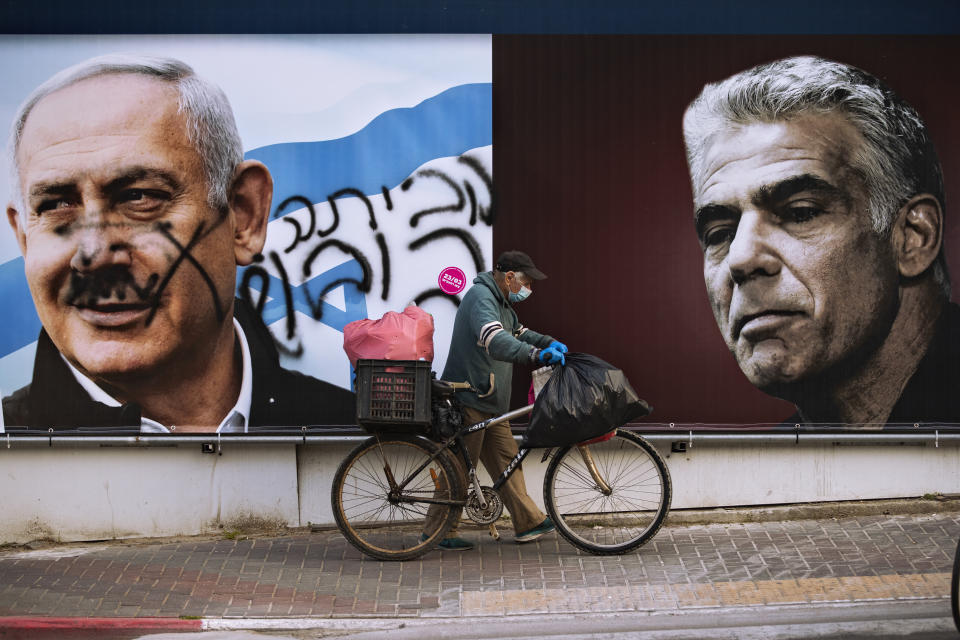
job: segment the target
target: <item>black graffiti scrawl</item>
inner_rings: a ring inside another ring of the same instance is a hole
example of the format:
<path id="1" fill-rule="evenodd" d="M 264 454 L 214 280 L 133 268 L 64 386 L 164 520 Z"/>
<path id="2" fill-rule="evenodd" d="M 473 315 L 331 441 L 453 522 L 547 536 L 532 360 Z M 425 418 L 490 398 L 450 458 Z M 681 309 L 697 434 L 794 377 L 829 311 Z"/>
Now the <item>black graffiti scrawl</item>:
<path id="1" fill-rule="evenodd" d="M 346 322 L 361 317 L 356 306 L 342 313 L 343 303 L 330 304 L 330 296 L 339 291 L 345 300 L 350 292 L 362 294 L 365 316 L 375 317 L 387 310 L 398 310 L 411 303 L 428 305 L 435 318 L 439 331 L 451 324 L 460 297 L 442 292 L 436 283 L 439 272 L 447 266 L 458 266 L 471 277 L 488 267 L 496 209 L 491 168 L 492 149 L 488 147 L 453 158 L 438 159 L 423 166 L 391 190 L 385 184 L 377 194 L 366 194 L 348 184 L 328 194 L 323 202 L 315 203 L 301 195 L 289 196 L 275 206 L 265 251 L 242 273 L 239 290 L 270 324 L 284 318 L 274 335 L 283 353 L 299 359 L 310 352 L 309 338 L 305 347 L 304 338 L 311 323 L 322 323 L 340 331 Z M 297 311 L 310 318 L 309 324 L 298 318 Z M 439 307 L 431 300 L 442 299 Z"/>

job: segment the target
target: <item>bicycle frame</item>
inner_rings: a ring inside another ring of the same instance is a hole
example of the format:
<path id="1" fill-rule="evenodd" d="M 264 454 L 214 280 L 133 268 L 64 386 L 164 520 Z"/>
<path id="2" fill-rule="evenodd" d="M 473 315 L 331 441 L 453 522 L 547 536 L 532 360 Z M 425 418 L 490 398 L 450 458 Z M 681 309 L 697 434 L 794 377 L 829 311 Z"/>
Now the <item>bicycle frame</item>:
<path id="1" fill-rule="evenodd" d="M 473 486 L 481 506 L 485 508 L 486 504 L 476 473 L 476 468 L 470 459 L 464 440 L 464 436 L 486 429 L 493 425 L 526 415 L 532 412 L 534 405 L 532 404 L 484 421 L 463 427 L 441 444 L 440 448 L 404 480 L 401 484 L 397 485 L 392 473 L 389 469 L 385 469 L 391 489 L 391 493 L 397 496 L 397 500 L 401 502 L 435 504 L 445 504 L 461 506 L 467 503 L 463 500 L 450 500 L 423 497 L 413 498 L 405 497 L 400 494 L 407 484 L 439 456 L 451 448 L 451 443 L 456 443 L 468 476 L 465 480 Z M 601 476 L 598 470 L 587 445 L 579 445 L 579 451 L 592 478 L 604 495 L 610 495 L 611 489 Z M 497 492 L 502 487 L 527 456 L 532 449 L 520 448 L 518 452 L 495 481 L 492 488 Z"/>
<path id="2" fill-rule="evenodd" d="M 485 505 L 476 477 L 475 467 L 470 460 L 463 438 L 465 436 L 486 429 L 493 425 L 526 415 L 532 412 L 534 405 L 530 404 L 524 407 L 490 419 L 462 428 L 452 438 L 457 444 L 469 476 L 468 480 L 473 481 L 475 489 L 483 506 Z M 521 448 L 516 455 L 508 464 L 504 470 L 494 482 L 493 489 L 499 490 L 529 453 L 530 449 Z M 445 446 L 449 447 L 449 439 Z"/>
<path id="3" fill-rule="evenodd" d="M 462 429 L 452 437 L 457 443 L 468 472 L 475 472 L 475 468 L 470 461 L 463 440 L 463 436 L 478 431 L 485 429 L 492 425 L 531 413 L 533 404 L 471 426 Z M 609 486 L 601 476 L 594 461 L 587 444 L 579 444 L 578 449 L 586 467 L 595 483 L 604 495 L 610 495 L 612 491 Z M 531 449 L 521 448 L 495 481 L 492 488 L 498 491 L 532 450 Z M 604 438 L 606 438 L 612 437 L 613 432 Z M 475 487 L 479 493 L 479 486 Z"/>
<path id="4" fill-rule="evenodd" d="M 392 494 L 396 495 L 398 501 L 403 502 L 433 504 L 446 504 L 460 506 L 466 504 L 465 500 L 449 500 L 423 497 L 413 498 L 402 496 L 401 493 L 408 483 L 445 451 L 450 449 L 452 443 L 456 443 L 468 474 L 468 482 L 472 481 L 483 503 L 482 493 L 479 489 L 479 484 L 476 480 L 475 466 L 471 462 L 463 439 L 465 435 L 483 430 L 493 425 L 529 414 L 533 410 L 533 404 L 484 421 L 463 427 L 456 433 L 441 444 L 440 448 L 398 485 L 390 469 L 385 469 Z M 521 449 L 497 480 L 493 487 L 496 491 L 507 481 L 517 467 L 529 453 L 530 449 Z"/>

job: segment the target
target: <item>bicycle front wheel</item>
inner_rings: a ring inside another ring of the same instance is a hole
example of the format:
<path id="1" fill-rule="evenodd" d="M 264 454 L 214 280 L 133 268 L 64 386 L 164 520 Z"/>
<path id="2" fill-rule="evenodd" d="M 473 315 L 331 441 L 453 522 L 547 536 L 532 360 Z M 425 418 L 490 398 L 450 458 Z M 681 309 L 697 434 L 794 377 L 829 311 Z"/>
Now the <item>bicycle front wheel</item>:
<path id="1" fill-rule="evenodd" d="M 645 439 L 621 428 L 611 440 L 587 445 L 588 456 L 575 445 L 558 450 L 547 469 L 544 487 L 545 505 L 559 532 L 574 546 L 594 554 L 607 555 L 625 553 L 640 546 L 653 537 L 662 525 L 669 510 L 671 498 L 671 484 L 669 472 L 661 456 Z M 587 462 L 590 458 L 599 478 L 595 477 Z"/>
<path id="2" fill-rule="evenodd" d="M 438 447 L 432 442 L 421 437 L 384 434 L 367 440 L 348 455 L 337 470 L 332 487 L 332 508 L 338 527 L 348 542 L 365 554 L 381 560 L 404 560 L 416 558 L 433 549 L 443 538 L 457 520 L 462 510 L 463 484 L 450 452 L 445 450 L 431 460 Z M 430 500 L 460 501 L 460 505 L 429 503 Z"/>

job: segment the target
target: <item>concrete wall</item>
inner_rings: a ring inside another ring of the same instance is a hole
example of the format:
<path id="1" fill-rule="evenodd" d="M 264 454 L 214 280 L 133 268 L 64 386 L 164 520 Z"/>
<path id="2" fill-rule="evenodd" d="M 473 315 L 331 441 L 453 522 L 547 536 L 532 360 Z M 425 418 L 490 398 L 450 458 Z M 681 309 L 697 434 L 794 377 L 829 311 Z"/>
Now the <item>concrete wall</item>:
<path id="1" fill-rule="evenodd" d="M 0 448 L 1 509 L 0 542 L 23 542 L 43 538 L 71 541 L 150 536 L 186 535 L 266 524 L 301 526 L 331 523 L 330 487 L 334 471 L 354 444 L 338 443 L 311 445 L 225 444 L 221 455 L 201 453 L 199 444 L 155 447 L 27 446 Z M 928 493 L 960 493 L 960 448 L 953 443 L 936 447 L 931 444 L 891 445 L 782 444 L 698 445 L 686 452 L 670 454 L 668 443 L 657 446 L 666 457 L 674 486 L 673 509 L 919 496 Z M 524 464 L 529 493 L 542 506 L 543 466 L 540 451 L 533 451 Z"/>
<path id="2" fill-rule="evenodd" d="M 2 484 L 2 511 L 0 517 L 0 542 L 22 542 L 43 537 L 67 541 L 189 534 L 215 530 L 252 517 L 296 526 L 299 519 L 295 445 L 231 446 L 222 456 L 202 454 L 199 445 L 141 448 L 35 447 L 0 449 L 0 480 Z"/>

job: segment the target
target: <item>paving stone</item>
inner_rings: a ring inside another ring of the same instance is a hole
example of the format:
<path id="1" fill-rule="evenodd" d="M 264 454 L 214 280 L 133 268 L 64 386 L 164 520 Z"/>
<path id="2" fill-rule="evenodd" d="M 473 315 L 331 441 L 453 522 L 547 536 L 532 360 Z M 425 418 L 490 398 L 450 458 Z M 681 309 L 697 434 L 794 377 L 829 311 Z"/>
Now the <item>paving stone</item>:
<path id="1" fill-rule="evenodd" d="M 832 520 L 664 527 L 650 544 L 624 556 L 596 557 L 581 553 L 555 535 L 527 545 L 515 545 L 507 535 L 500 543 L 477 531 L 463 531 L 478 547 L 470 553 L 435 552 L 406 563 L 384 563 L 362 556 L 333 531 L 237 541 L 191 541 L 101 546 L 70 559 L 10 551 L 0 552 L 0 615 L 129 616 L 337 616 L 388 615 L 442 616 L 590 611 L 629 611 L 909 598 L 944 598 L 949 590 L 949 575 L 960 530 L 960 515 L 870 516 Z"/>

